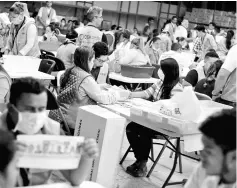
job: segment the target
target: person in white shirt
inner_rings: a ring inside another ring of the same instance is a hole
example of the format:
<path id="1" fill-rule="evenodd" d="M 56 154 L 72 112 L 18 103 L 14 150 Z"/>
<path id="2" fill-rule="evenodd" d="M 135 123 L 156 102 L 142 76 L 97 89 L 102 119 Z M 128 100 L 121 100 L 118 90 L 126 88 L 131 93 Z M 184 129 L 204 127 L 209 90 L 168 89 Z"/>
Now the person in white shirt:
<path id="1" fill-rule="evenodd" d="M 213 100 L 215 100 L 218 102 L 236 107 L 236 75 L 237 61 L 236 57 L 237 51 L 237 44 L 235 44 L 229 51 L 225 60 L 217 76 L 216 82 L 215 83 L 215 87 L 212 93 L 213 95 Z"/>
<path id="2" fill-rule="evenodd" d="M 170 38 L 170 34 L 168 30 L 165 30 L 168 28 L 165 28 L 160 35 L 157 36 L 161 39 L 161 40 L 163 44 L 161 50 L 164 52 L 169 51 L 171 50 L 172 40 Z"/>
<path id="3" fill-rule="evenodd" d="M 177 28 L 177 17 L 175 16 L 173 16 L 171 22 L 171 23 L 166 24 L 165 28 L 164 29 L 164 30 L 169 31 L 170 37 L 173 42 L 174 42 L 174 35 Z"/>
<path id="4" fill-rule="evenodd" d="M 177 37 L 182 37 L 186 39 L 187 39 L 188 33 L 187 31 L 189 23 L 188 20 L 184 19 L 181 24 L 181 25 L 178 26 L 174 34 L 174 42 L 177 42 Z"/>
<path id="5" fill-rule="evenodd" d="M 184 187 L 185 188 L 236 188 L 236 109 L 232 108 L 234 109 L 228 110 L 223 110 L 219 112 L 214 114 L 206 119 L 199 128 L 202 134 L 202 142 L 204 146 L 203 150 L 200 152 L 201 158 L 201 164 L 197 168 L 191 175 Z M 227 122 L 228 122 L 228 126 L 225 126 Z"/>
<path id="6" fill-rule="evenodd" d="M 80 46 L 92 47 L 96 42 L 105 42 L 107 45 L 107 39 L 103 32 L 101 32 L 98 28 L 100 27 L 103 20 L 103 15 L 102 17 L 103 9 L 99 7 L 93 6 L 94 7 L 90 7 L 90 8 L 87 12 L 87 18 L 89 21 L 89 22 L 86 26 L 82 27 L 80 27 L 76 30 L 78 34 L 78 36 L 77 45 Z"/>
<path id="7" fill-rule="evenodd" d="M 37 24 L 39 35 L 42 35 L 43 30 L 47 27 L 50 23 L 55 22 L 57 21 L 56 17 L 56 13 L 55 9 L 52 8 L 52 1 L 46 1 L 46 5 L 45 7 L 41 7 L 39 10 L 38 15 L 36 21 L 37 19 Z"/>
<path id="8" fill-rule="evenodd" d="M 161 56 L 158 63 L 160 66 L 160 62 L 165 59 L 170 58 L 172 58 L 176 60 L 179 66 L 180 74 L 181 76 L 182 74 L 181 75 L 183 68 L 184 66 L 185 68 L 185 63 L 186 61 L 184 57 L 183 58 L 181 54 L 182 46 L 178 43 L 173 43 L 171 47 L 171 50 L 167 52 L 164 52 Z"/>

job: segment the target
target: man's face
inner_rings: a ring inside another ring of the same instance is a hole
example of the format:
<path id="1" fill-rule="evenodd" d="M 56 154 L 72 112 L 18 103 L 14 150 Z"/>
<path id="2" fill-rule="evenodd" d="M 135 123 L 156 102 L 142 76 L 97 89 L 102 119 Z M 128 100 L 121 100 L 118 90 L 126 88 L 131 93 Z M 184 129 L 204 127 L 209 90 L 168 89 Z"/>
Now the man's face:
<path id="1" fill-rule="evenodd" d="M 209 29 L 212 30 L 214 29 L 214 26 L 211 24 L 209 24 Z"/>
<path id="2" fill-rule="evenodd" d="M 108 58 L 108 56 L 106 55 L 101 55 L 101 56 L 97 58 L 94 60 L 96 65 L 98 66 L 96 67 L 102 67 L 105 61 L 106 62 Z"/>
<path id="3" fill-rule="evenodd" d="M 52 7 L 52 1 L 46 1 L 46 5 L 48 8 Z"/>
<path id="4" fill-rule="evenodd" d="M 204 68 L 206 72 L 212 64 L 216 61 L 218 60 L 218 58 L 208 57 L 206 58 L 204 58 Z"/>
<path id="5" fill-rule="evenodd" d="M 149 23 L 150 26 L 154 24 L 154 20 L 150 20 Z"/>
<path id="6" fill-rule="evenodd" d="M 177 23 L 177 18 L 173 18 L 175 19 L 172 19 L 172 23 L 175 24 Z"/>
<path id="7" fill-rule="evenodd" d="M 27 93 L 23 93 L 18 100 L 16 104 L 16 107 L 18 111 L 23 112 L 30 112 L 34 113 L 41 112 L 45 110 L 46 110 L 47 102 L 47 93 L 45 92 L 43 92 L 39 94 Z"/>
<path id="8" fill-rule="evenodd" d="M 100 13 L 101 14 L 96 15 L 95 17 L 95 21 L 96 27 L 100 27 L 103 20 L 102 14 L 102 10 Z"/>

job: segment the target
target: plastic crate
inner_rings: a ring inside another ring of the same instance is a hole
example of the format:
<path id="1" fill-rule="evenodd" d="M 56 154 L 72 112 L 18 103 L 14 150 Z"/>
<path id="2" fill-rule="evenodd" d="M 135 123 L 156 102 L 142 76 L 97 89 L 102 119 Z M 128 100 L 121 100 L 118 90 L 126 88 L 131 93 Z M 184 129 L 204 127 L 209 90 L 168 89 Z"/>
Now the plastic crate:
<path id="1" fill-rule="evenodd" d="M 137 66 L 125 65 L 121 65 L 121 72 L 122 76 L 133 78 L 151 78 L 153 74 L 153 72 L 155 68 L 156 67 L 146 65 L 142 66 Z"/>

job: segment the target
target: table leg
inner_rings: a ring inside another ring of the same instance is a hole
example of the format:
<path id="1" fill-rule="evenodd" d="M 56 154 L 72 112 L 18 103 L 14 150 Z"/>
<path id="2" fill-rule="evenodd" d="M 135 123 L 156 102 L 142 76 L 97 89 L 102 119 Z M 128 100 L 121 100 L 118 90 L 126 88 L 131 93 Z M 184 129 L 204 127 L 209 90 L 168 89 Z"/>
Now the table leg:
<path id="1" fill-rule="evenodd" d="M 177 144 L 175 148 L 174 148 L 176 152 L 175 153 L 174 161 L 173 166 L 169 175 L 162 186 L 162 188 L 164 188 L 168 185 L 169 185 L 173 184 L 171 185 L 178 184 L 183 184 L 183 180 L 182 182 L 172 183 L 168 184 L 170 183 L 168 183 L 174 172 L 176 168 L 177 164 L 177 162 L 179 154 L 178 155 L 180 144 L 180 138 L 177 138 Z"/>

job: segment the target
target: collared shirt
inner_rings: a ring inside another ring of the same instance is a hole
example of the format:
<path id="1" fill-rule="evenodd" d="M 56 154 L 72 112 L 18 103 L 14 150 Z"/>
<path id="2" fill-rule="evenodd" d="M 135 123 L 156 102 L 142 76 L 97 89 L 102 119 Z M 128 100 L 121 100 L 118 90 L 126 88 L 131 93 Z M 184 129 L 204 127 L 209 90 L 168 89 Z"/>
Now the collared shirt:
<path id="1" fill-rule="evenodd" d="M 202 46 L 201 39 L 202 38 L 198 37 L 194 40 L 193 48 L 193 52 L 196 54 L 199 54 L 202 50 Z"/>
<path id="2" fill-rule="evenodd" d="M 162 94 L 162 87 L 161 89 L 163 82 L 162 80 L 158 80 L 158 82 L 153 84 L 153 85 L 144 91 L 148 98 L 152 97 L 152 100 L 156 101 L 160 100 L 160 98 Z M 173 88 L 171 91 L 170 96 L 170 98 L 175 95 L 175 94 L 183 91 L 183 86 L 179 83 L 177 83 Z"/>

